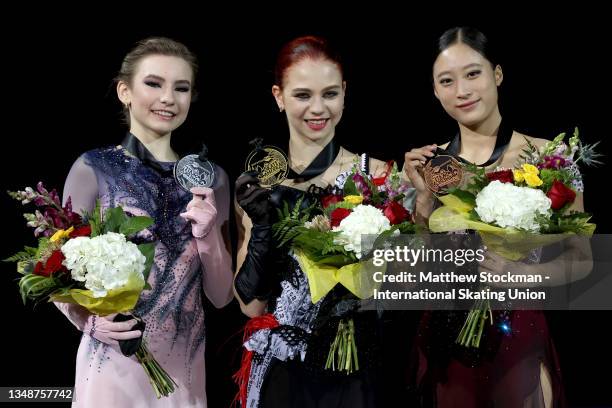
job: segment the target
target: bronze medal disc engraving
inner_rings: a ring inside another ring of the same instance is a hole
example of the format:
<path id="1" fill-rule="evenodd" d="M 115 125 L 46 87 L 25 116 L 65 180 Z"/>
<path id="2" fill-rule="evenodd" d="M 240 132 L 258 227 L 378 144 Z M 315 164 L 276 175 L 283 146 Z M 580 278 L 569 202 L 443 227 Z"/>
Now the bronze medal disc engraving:
<path id="1" fill-rule="evenodd" d="M 427 162 L 423 170 L 423 175 L 425 183 L 430 190 L 436 194 L 443 193 L 450 188 L 456 187 L 460 185 L 463 179 L 463 169 L 458 160 L 451 156 L 445 155 L 440 155 L 432 158 Z"/>

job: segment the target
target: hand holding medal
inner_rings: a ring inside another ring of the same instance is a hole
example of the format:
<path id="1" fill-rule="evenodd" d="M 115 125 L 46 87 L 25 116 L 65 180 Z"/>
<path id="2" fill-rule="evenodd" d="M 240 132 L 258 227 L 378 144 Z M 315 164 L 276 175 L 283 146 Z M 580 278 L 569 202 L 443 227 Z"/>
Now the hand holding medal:
<path id="1" fill-rule="evenodd" d="M 236 200 L 241 207 L 246 213 L 254 224 L 263 225 L 269 225 L 274 211 L 269 200 L 270 194 L 269 189 L 281 183 L 287 176 L 289 169 L 288 162 L 285 153 L 275 146 L 262 146 L 262 138 L 257 138 L 250 142 L 256 148 L 248 155 L 245 166 L 245 172 L 240 175 L 236 182 L 235 186 Z"/>
<path id="2" fill-rule="evenodd" d="M 185 191 L 189 191 L 193 194 L 193 198 L 188 204 L 185 211 L 179 215 L 192 223 L 192 235 L 197 238 L 205 238 L 215 224 L 217 214 L 214 193 L 212 189 L 215 179 L 214 166 L 212 162 L 208 160 L 208 149 L 204 143 L 200 154 L 190 154 L 177 161 L 174 167 L 174 177 L 176 181 Z"/>
<path id="3" fill-rule="evenodd" d="M 463 172 L 461 164 L 444 150 L 434 145 L 430 145 L 413 149 L 405 155 L 405 171 L 407 176 L 419 194 L 430 195 L 430 192 L 437 195 L 442 194 L 449 189 L 457 186 L 462 182 L 463 176 Z"/>
<path id="4" fill-rule="evenodd" d="M 283 182 L 287 176 L 289 169 L 287 156 L 280 148 L 270 145 L 262 146 L 263 139 L 257 138 L 249 143 L 254 146 L 254 150 L 247 156 L 245 167 L 245 172 L 253 172 L 259 180 L 259 185 L 265 188 L 270 188 Z"/>
<path id="5" fill-rule="evenodd" d="M 210 188 L 214 183 L 215 176 L 214 169 L 214 165 L 208 159 L 208 148 L 203 144 L 201 152 L 198 154 L 190 154 L 177 161 L 174 167 L 174 177 L 178 184 L 186 191 L 191 191 L 192 188 L 197 187 L 203 187 Z"/>
<path id="6" fill-rule="evenodd" d="M 444 149 L 436 148 L 435 155 L 428 160 L 422 169 L 422 173 L 425 185 L 435 194 L 446 194 L 448 189 L 458 187 L 461 183 L 463 179 L 463 169 L 461 163 L 454 157 L 448 154 Z"/>

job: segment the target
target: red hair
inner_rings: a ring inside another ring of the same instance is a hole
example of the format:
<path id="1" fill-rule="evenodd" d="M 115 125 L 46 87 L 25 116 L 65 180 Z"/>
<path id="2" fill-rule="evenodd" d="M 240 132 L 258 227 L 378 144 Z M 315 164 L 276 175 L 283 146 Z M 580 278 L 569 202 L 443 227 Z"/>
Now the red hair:
<path id="1" fill-rule="evenodd" d="M 323 38 L 315 36 L 303 36 L 295 39 L 284 45 L 278 55 L 275 67 L 275 84 L 282 88 L 286 72 L 293 65 L 307 58 L 315 60 L 327 60 L 335 64 L 339 69 L 341 74 L 343 74 L 342 64 L 339 56 L 330 46 L 327 40 Z"/>

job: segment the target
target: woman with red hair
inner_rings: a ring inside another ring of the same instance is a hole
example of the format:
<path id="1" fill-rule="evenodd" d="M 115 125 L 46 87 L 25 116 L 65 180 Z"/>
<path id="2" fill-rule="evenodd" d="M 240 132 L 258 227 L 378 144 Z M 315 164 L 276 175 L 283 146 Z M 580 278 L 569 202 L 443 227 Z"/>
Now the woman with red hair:
<path id="1" fill-rule="evenodd" d="M 254 408 L 291 407 L 379 407 L 375 374 L 379 363 L 375 312 L 357 313 L 346 289 L 338 286 L 316 303 L 311 302 L 308 280 L 296 261 L 291 255 L 278 249 L 271 230 L 277 208 L 287 201 L 291 208 L 302 195 L 304 206 L 318 198 L 314 191 L 320 192 L 331 186 L 342 186 L 346 174 L 359 157 L 339 145 L 335 138 L 337 125 L 342 118 L 346 86 L 340 60 L 325 40 L 317 37 L 301 37 L 286 44 L 279 54 L 275 70 L 276 78 L 272 91 L 280 111 L 285 112 L 289 129 L 289 176 L 282 184 L 268 190 L 259 186 L 257 177 L 250 173 L 241 174 L 236 183 L 237 210 L 240 228 L 238 268 L 234 283 L 235 292 L 244 313 L 253 318 L 248 324 L 245 339 L 246 357 L 242 362 L 240 399 L 244 407 Z M 351 374 L 325 369 L 329 348 L 336 334 L 339 320 L 350 314 L 354 318 L 360 369 Z M 386 164 L 362 154 L 361 167 L 362 171 L 382 172 Z"/>

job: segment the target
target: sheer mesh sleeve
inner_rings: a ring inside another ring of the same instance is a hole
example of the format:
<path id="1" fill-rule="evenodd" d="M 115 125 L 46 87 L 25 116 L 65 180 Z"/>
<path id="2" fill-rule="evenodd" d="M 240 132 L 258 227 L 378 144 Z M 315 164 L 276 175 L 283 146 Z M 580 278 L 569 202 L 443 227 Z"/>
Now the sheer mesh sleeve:
<path id="1" fill-rule="evenodd" d="M 70 196 L 74 211 L 81 214 L 86 211 L 91 212 L 94 208 L 96 199 L 98 196 L 98 185 L 96 176 L 92 168 L 86 164 L 83 155 L 76 160 L 71 169 L 65 182 L 62 200 L 64 205 Z M 76 304 L 54 302 L 56 306 L 69 320 L 75 327 L 82 331 L 89 316 L 91 313 L 81 306 Z"/>
<path id="2" fill-rule="evenodd" d="M 72 201 L 72 207 L 74 211 L 81 214 L 85 211 L 91 212 L 95 206 L 95 202 L 99 194 L 97 178 L 93 169 L 87 165 L 83 156 L 76 160 L 71 169 L 65 182 L 63 193 L 63 204 L 70 197 Z"/>

